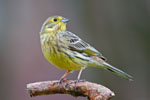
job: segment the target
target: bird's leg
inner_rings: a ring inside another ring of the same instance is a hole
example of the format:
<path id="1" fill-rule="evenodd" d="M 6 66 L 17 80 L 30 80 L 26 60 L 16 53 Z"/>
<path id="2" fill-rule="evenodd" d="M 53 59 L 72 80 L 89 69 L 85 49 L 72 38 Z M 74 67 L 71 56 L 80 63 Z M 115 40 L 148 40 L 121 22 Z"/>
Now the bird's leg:
<path id="1" fill-rule="evenodd" d="M 81 74 L 83 70 L 82 68 L 79 72 L 75 85 L 75 89 L 77 86 L 78 81 L 79 82 L 81 75 Z"/>
<path id="2" fill-rule="evenodd" d="M 71 71 L 66 71 L 64 75 L 60 78 L 60 81 L 63 81 L 70 72 Z"/>
<path id="3" fill-rule="evenodd" d="M 70 72 L 71 71 L 66 71 L 65 73 L 60 79 L 58 83 L 59 88 L 60 86 L 60 85 L 66 77 Z"/>

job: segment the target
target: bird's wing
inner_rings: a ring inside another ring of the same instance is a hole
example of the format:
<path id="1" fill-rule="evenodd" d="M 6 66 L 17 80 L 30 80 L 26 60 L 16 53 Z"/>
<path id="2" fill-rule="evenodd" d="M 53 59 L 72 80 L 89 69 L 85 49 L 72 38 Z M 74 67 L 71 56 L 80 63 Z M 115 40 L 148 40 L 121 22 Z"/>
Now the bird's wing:
<path id="1" fill-rule="evenodd" d="M 68 45 L 70 50 L 76 51 L 82 53 L 84 53 L 90 56 L 98 56 L 104 60 L 106 60 L 106 58 L 102 56 L 102 54 L 97 50 L 93 47 L 91 46 L 87 43 L 81 39 L 76 35 L 68 31 L 64 31 L 66 32 L 62 32 L 62 37 L 65 38 L 66 41 Z"/>

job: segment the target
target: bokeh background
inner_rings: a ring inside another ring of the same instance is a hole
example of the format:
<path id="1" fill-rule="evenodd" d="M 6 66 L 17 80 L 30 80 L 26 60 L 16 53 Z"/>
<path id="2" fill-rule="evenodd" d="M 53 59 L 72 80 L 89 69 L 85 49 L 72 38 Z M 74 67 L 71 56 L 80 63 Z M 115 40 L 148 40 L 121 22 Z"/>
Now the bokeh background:
<path id="1" fill-rule="evenodd" d="M 70 21 L 67 26 L 69 30 L 75 33 L 83 39 L 92 45 L 97 49 L 107 58 L 109 63 L 116 66 L 121 69 L 130 74 L 134 77 L 134 81 L 130 82 L 102 69 L 93 68 L 89 68 L 85 69 L 82 75 L 82 79 L 97 83 L 102 84 L 113 90 L 117 95 L 110 100 L 148 100 L 150 94 L 149 87 L 149 75 L 150 49 L 150 0 L 0 0 L 0 99 L 3 100 L 88 100 L 82 97 L 75 98 L 69 95 L 54 95 L 42 96 L 30 98 L 26 90 L 26 84 L 38 81 L 43 81 L 59 79 L 63 75 L 65 71 L 58 69 L 47 62 L 43 56 L 41 51 L 39 33 L 41 27 L 44 21 L 50 16 L 56 15 L 60 15 L 70 19 Z M 77 71 L 72 74 L 70 74 L 68 78 L 75 79 L 79 71 Z"/>

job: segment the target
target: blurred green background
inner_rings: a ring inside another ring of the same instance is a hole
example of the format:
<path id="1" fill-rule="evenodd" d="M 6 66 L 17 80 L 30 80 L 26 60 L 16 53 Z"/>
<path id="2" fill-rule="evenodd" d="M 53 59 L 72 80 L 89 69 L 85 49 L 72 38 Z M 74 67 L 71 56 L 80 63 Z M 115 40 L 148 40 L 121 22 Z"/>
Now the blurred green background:
<path id="1" fill-rule="evenodd" d="M 110 100 L 148 100 L 149 84 L 149 80 L 148 76 L 150 69 L 149 70 L 150 54 L 150 9 L 150 0 L 0 0 L 0 80 L 0 99 L 3 100 L 88 100 L 82 97 L 75 98 L 69 95 L 54 95 L 42 96 L 30 98 L 26 90 L 26 84 L 31 82 L 51 80 L 59 79 L 63 75 L 65 71 L 57 69 L 47 62 L 43 56 L 41 51 L 39 33 L 41 27 L 44 21 L 50 16 L 56 15 L 60 15 L 70 19 L 70 21 L 67 26 L 69 30 L 75 33 L 83 39 L 89 43 L 97 49 L 107 58 L 109 63 L 119 68 L 128 73 L 134 77 L 134 81 L 130 82 L 102 69 L 93 68 L 89 68 L 85 69 L 83 73 L 81 78 L 93 82 L 102 84 L 106 86 L 115 92 L 116 96 Z M 78 70 L 72 74 L 67 78 L 76 79 Z"/>

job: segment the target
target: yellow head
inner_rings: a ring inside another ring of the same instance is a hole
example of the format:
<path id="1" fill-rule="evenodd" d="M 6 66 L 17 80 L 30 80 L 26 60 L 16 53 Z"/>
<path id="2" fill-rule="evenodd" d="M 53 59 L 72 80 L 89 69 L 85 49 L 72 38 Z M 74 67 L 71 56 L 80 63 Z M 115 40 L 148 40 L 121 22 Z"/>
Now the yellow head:
<path id="1" fill-rule="evenodd" d="M 59 31 L 65 31 L 66 29 L 66 24 L 69 20 L 61 16 L 51 16 L 53 17 L 49 17 L 44 23 L 41 29 L 41 33 L 44 33 L 42 32 L 47 33 L 52 34 L 50 33 L 54 34 L 52 33 L 57 33 Z"/>

